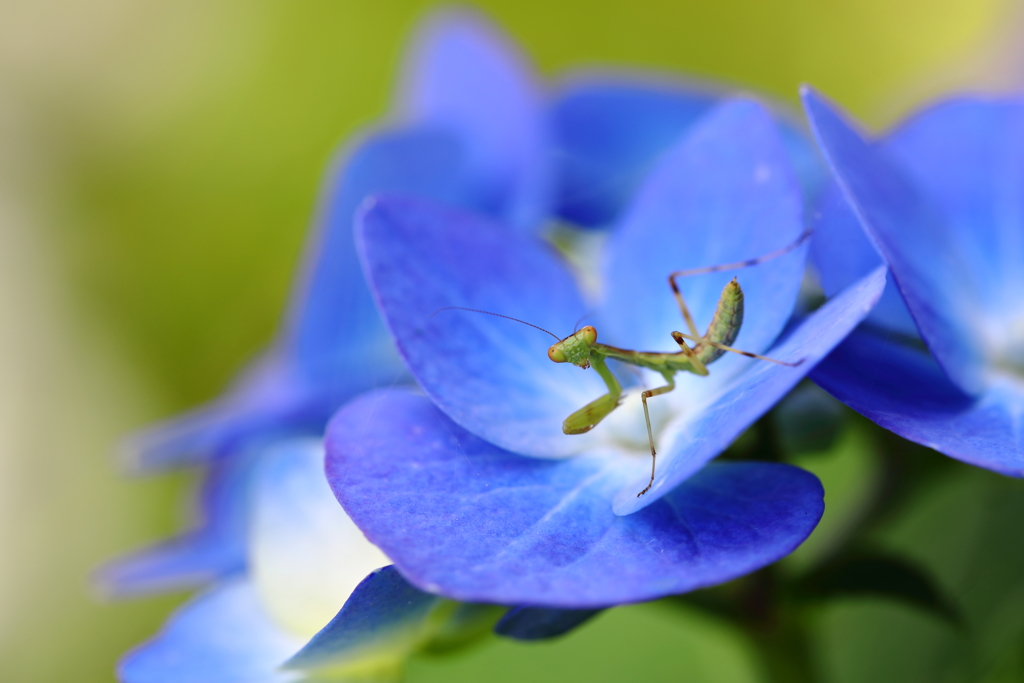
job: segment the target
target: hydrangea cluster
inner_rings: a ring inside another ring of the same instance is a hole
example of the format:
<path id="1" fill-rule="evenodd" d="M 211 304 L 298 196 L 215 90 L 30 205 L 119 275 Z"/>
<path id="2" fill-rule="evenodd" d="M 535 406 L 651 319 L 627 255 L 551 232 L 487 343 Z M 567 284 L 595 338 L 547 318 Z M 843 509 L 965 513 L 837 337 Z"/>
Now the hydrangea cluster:
<path id="1" fill-rule="evenodd" d="M 98 577 L 107 591 L 119 595 L 202 587 L 153 639 L 126 655 L 118 673 L 125 682 L 397 679 L 409 654 L 463 646 L 488 631 L 526 640 L 561 635 L 602 609 L 719 585 L 778 561 L 807 539 L 824 512 L 823 489 L 815 475 L 783 462 L 714 459 L 808 375 L 836 397 L 890 430 L 973 464 L 1021 477 L 1021 269 L 1024 157 L 1004 141 L 1024 134 L 1024 110 L 1016 103 L 958 100 L 927 111 L 882 140 L 868 143 L 837 110 L 809 89 L 803 95 L 814 138 L 771 101 L 639 78 L 576 76 L 543 85 L 511 44 L 480 17 L 448 12 L 428 20 L 414 39 L 391 113 L 341 152 L 329 178 L 303 270 L 279 337 L 220 400 L 130 439 L 135 464 L 148 472 L 187 465 L 204 469 L 200 525 L 186 534 L 112 563 Z M 654 484 L 643 496 L 652 463 L 640 393 L 664 383 L 663 372 L 612 366 L 625 391 L 618 407 L 586 434 L 564 434 L 562 420 L 607 391 L 599 374 L 548 360 L 546 330 L 563 339 L 584 319 L 605 343 L 639 351 L 683 352 L 671 333 L 687 326 L 665 277 L 674 271 L 747 261 L 784 251 L 753 266 L 681 279 L 678 287 L 699 326 L 710 324 L 724 286 L 735 277 L 744 292 L 742 324 L 730 345 L 749 354 L 723 353 L 703 376 L 679 374 L 673 391 L 648 399 L 658 456 Z M 827 299 L 814 306 L 804 294 L 808 252 Z"/>

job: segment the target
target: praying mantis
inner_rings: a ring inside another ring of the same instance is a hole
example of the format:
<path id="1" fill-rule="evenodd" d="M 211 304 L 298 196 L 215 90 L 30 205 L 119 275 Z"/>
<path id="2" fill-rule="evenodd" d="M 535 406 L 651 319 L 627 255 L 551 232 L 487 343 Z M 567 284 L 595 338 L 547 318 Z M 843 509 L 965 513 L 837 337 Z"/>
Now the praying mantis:
<path id="1" fill-rule="evenodd" d="M 688 334 L 672 330 L 671 335 L 681 350 L 674 352 L 639 351 L 624 349 L 597 342 L 597 329 L 588 325 L 563 338 L 528 322 L 488 311 L 453 306 L 439 309 L 435 313 L 445 310 L 464 310 L 488 314 L 516 321 L 544 331 L 559 341 L 548 348 L 548 358 L 556 363 L 570 363 L 582 369 L 593 368 L 606 384 L 607 393 L 574 412 L 563 421 L 562 430 L 567 435 L 583 434 L 594 428 L 621 403 L 623 389 L 606 364 L 608 358 L 660 373 L 667 383 L 663 386 L 641 392 L 652 462 L 650 480 L 645 488 L 637 494 L 638 499 L 650 490 L 655 480 L 657 455 L 648 406 L 648 399 L 671 392 L 675 387 L 675 375 L 679 372 L 688 372 L 701 376 L 709 375 L 707 366 L 728 352 L 789 367 L 798 367 L 804 361 L 788 362 L 731 347 L 740 331 L 744 312 L 744 295 L 736 277 L 723 288 L 714 315 L 704 335 L 700 334 L 676 282 L 677 278 L 700 275 L 755 266 L 791 252 L 807 240 L 811 233 L 807 229 L 793 242 L 773 252 L 752 259 L 726 264 L 671 272 L 668 277 L 668 282 L 687 328 Z M 694 346 L 688 346 L 687 341 L 695 342 Z"/>

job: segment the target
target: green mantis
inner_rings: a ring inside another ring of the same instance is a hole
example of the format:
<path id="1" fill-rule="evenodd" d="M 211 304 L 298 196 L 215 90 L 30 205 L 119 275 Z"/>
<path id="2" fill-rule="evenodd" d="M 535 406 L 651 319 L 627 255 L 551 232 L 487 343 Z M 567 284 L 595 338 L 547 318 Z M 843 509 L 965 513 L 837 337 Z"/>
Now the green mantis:
<path id="1" fill-rule="evenodd" d="M 598 331 L 592 326 L 586 326 L 561 339 L 557 335 L 524 321 L 494 313 L 458 307 L 448 307 L 439 310 L 453 309 L 470 310 L 510 319 L 538 328 L 559 340 L 548 349 L 548 358 L 557 363 L 570 363 L 583 369 L 594 368 L 607 387 L 607 393 L 574 412 L 563 421 L 562 430 L 567 435 L 580 434 L 590 431 L 620 404 L 623 389 L 606 364 L 608 358 L 657 372 L 665 379 L 666 385 L 641 392 L 652 461 L 651 477 L 647 485 L 636 497 L 644 496 L 654 484 L 657 455 L 647 399 L 670 392 L 675 388 L 675 375 L 679 372 L 689 372 L 703 377 L 709 374 L 707 366 L 728 352 L 789 367 L 799 366 L 804 359 L 790 363 L 731 347 L 741 329 L 744 310 L 744 294 L 736 278 L 730 281 L 722 291 L 712 319 L 704 335 L 700 334 L 676 282 L 677 278 L 751 267 L 793 251 L 811 235 L 807 230 L 792 243 L 780 249 L 757 258 L 727 264 L 673 272 L 667 278 L 689 333 L 672 331 L 671 336 L 681 350 L 674 352 L 639 351 L 624 349 L 597 342 Z M 687 341 L 696 342 L 691 348 Z"/>

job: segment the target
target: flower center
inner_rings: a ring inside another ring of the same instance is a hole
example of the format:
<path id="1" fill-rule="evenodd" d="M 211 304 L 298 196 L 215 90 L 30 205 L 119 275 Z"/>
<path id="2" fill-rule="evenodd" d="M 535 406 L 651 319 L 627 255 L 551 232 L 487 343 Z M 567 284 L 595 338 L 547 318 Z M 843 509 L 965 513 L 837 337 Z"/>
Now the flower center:
<path id="1" fill-rule="evenodd" d="M 605 430 L 605 438 L 617 449 L 631 455 L 650 457 L 650 448 L 641 396 L 641 389 L 625 390 L 621 403 L 597 428 Z M 662 450 L 659 438 L 672 416 L 671 403 L 656 397 L 648 400 L 652 431 L 657 449 Z"/>
<path id="2" fill-rule="evenodd" d="M 992 366 L 1002 374 L 1009 374 L 1020 380 L 1024 381 L 1024 313 L 1020 313 L 1008 322 L 998 326 L 996 330 L 987 330 L 986 337 L 988 341 L 987 355 L 992 361 Z"/>

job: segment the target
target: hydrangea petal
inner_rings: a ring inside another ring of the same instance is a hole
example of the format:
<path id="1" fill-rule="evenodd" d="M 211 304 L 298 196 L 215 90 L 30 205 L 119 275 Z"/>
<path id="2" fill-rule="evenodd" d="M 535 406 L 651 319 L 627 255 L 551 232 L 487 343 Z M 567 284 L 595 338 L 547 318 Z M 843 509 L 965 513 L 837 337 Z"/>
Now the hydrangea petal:
<path id="1" fill-rule="evenodd" d="M 545 351 L 554 340 L 528 325 L 477 312 L 438 310 L 450 306 L 467 307 L 513 317 L 564 335 L 586 309 L 568 268 L 547 244 L 532 236 L 515 234 L 483 218 L 418 199 L 391 196 L 377 198 L 361 217 L 360 233 L 366 273 L 401 354 L 423 389 L 456 423 L 498 445 L 527 455 L 555 457 L 577 452 L 589 443 L 591 434 L 566 438 L 561 429 L 562 419 L 605 391 L 595 372 L 582 372 L 573 366 L 552 364 Z"/>
<path id="2" fill-rule="evenodd" d="M 300 636 L 311 636 L 331 619 L 369 572 L 390 563 L 383 553 L 370 543 L 337 504 L 323 474 L 323 448 L 319 441 L 310 439 L 286 442 L 267 453 L 260 461 L 253 483 L 253 507 L 250 541 L 250 568 L 252 580 L 268 611 L 281 626 Z"/>
<path id="3" fill-rule="evenodd" d="M 815 476 L 791 466 L 768 463 L 731 463 L 711 465 L 646 510 L 628 517 L 614 516 L 609 503 L 622 475 L 616 459 L 589 456 L 557 461 L 518 457 L 476 437 L 449 420 L 426 398 L 399 389 L 368 394 L 346 405 L 329 424 L 327 474 L 338 499 L 371 540 L 391 557 L 402 574 L 421 589 L 468 601 L 583 609 L 640 601 L 720 583 L 752 571 L 787 554 L 811 532 L 823 510 L 822 489 Z"/>
<path id="4" fill-rule="evenodd" d="M 242 572 L 246 566 L 246 536 L 248 529 L 249 482 L 253 459 L 252 453 L 239 457 L 221 460 L 211 465 L 206 475 L 200 497 L 200 521 L 195 530 L 113 561 L 97 572 L 96 580 L 103 592 L 109 595 L 121 597 L 151 592 L 189 588 Z"/>
<path id="5" fill-rule="evenodd" d="M 984 365 L 975 325 L 977 293 L 975 284 L 956 275 L 968 272 L 955 239 L 938 208 L 931 204 L 878 145 L 872 145 L 831 105 L 808 87 L 802 93 L 807 114 L 817 139 L 848 200 L 856 211 L 866 232 L 887 263 L 924 340 L 950 378 L 965 391 L 976 392 L 982 389 Z"/>
<path id="6" fill-rule="evenodd" d="M 803 209 L 800 191 L 771 115 L 755 101 L 738 98 L 718 106 L 691 130 L 690 134 L 664 156 L 647 179 L 611 241 L 606 280 L 607 295 L 603 304 L 611 344 L 632 349 L 678 351 L 669 332 L 686 328 L 666 279 L 672 271 L 731 263 L 761 256 L 792 244 L 803 231 Z M 745 292 L 744 322 L 734 346 L 755 352 L 763 352 L 783 329 L 797 300 L 807 247 L 802 245 L 794 251 L 752 268 L 679 279 L 678 284 L 702 333 L 711 320 L 724 285 L 736 276 Z M 739 358 L 724 358 L 716 363 L 714 375 L 722 376 L 739 366 Z M 635 306 L 638 295 L 645 297 L 645 306 Z"/>
<path id="7" fill-rule="evenodd" d="M 767 353 L 771 357 L 792 362 L 803 359 L 803 363 L 795 368 L 762 361 L 747 360 L 748 367 L 705 404 L 683 414 L 662 433 L 657 475 L 650 491 L 642 497 L 636 496 L 649 481 L 649 463 L 635 466 L 628 484 L 619 491 L 614 500 L 615 514 L 628 515 L 654 504 L 663 495 L 674 495 L 675 488 L 720 453 L 751 424 L 774 405 L 863 320 L 882 294 L 886 270 L 882 266 L 810 315 Z"/>
<path id="8" fill-rule="evenodd" d="M 440 125 L 458 136 L 465 143 L 473 195 L 478 199 L 480 209 L 515 227 L 528 231 L 541 228 L 551 200 L 551 177 L 547 128 L 542 113 L 541 94 L 526 60 L 496 28 L 477 15 L 464 10 L 439 12 L 423 25 L 406 60 L 405 71 L 397 106 L 399 116 L 415 124 Z"/>
<path id="9" fill-rule="evenodd" d="M 275 627 L 260 604 L 255 592 L 247 582 L 238 580 L 226 583 L 190 601 L 175 614 L 155 638 L 127 654 L 118 666 L 118 678 L 123 683 L 286 683 L 301 679 L 297 673 L 277 670 L 279 666 L 301 647 L 303 640 L 292 637 Z"/>
<path id="10" fill-rule="evenodd" d="M 959 98 L 932 107 L 905 122 L 883 141 L 884 147 L 943 210 L 953 231 L 953 239 L 969 270 L 956 276 L 972 280 L 985 295 L 975 304 L 994 316 L 1006 319 L 1008 311 L 1020 311 L 1024 288 L 1024 158 L 1020 151 L 1024 146 L 1024 101 Z"/>
<path id="11" fill-rule="evenodd" d="M 854 333 L 811 373 L 811 378 L 835 397 L 880 425 L 908 439 L 927 446 L 959 460 L 1015 477 L 1024 477 L 1024 388 L 1019 379 L 1007 377 L 1002 381 L 997 381 L 978 397 L 968 396 L 952 383 L 933 359 L 924 353 L 867 333 Z"/>
<path id="12" fill-rule="evenodd" d="M 557 212 L 565 219 L 584 226 L 604 225 L 613 222 L 627 204 L 655 160 L 716 103 L 720 95 L 709 88 L 685 88 L 622 78 L 575 77 L 561 87 L 548 113 L 557 154 L 559 189 Z"/>
<path id="13" fill-rule="evenodd" d="M 343 154 L 325 190 L 317 231 L 307 255 L 304 270 L 291 305 L 282 340 L 247 371 L 225 397 L 189 413 L 146 430 L 130 438 L 125 447 L 134 463 L 143 470 L 200 462 L 223 455 L 254 438 L 295 434 L 318 434 L 334 410 L 351 396 L 375 386 L 391 384 L 405 372 L 378 314 L 360 271 L 352 230 L 356 208 L 369 193 L 391 190 L 433 197 L 439 201 L 472 205 L 472 198 L 465 194 L 465 168 L 461 149 L 451 136 L 437 131 L 416 129 L 374 133 Z"/>
<path id="14" fill-rule="evenodd" d="M 534 607 L 515 607 L 507 612 L 496 625 L 494 630 L 497 634 L 518 640 L 526 641 L 547 639 L 565 634 L 593 618 L 603 610 L 599 609 L 571 610 Z"/>
<path id="15" fill-rule="evenodd" d="M 379 382 L 391 381 L 401 366 L 362 275 L 353 237 L 354 219 L 359 205 L 371 194 L 388 191 L 415 194 L 458 205 L 472 205 L 463 150 L 453 136 L 434 130 L 416 128 L 408 130 L 386 131 L 373 134 L 343 153 L 326 186 L 316 236 L 311 240 L 300 285 L 296 288 L 285 333 L 286 355 L 293 359 L 306 382 L 336 385 L 356 394 Z"/>
<path id="16" fill-rule="evenodd" d="M 549 111 L 549 118 L 556 151 L 559 183 L 556 210 L 563 219 L 585 227 L 607 225 L 617 221 L 646 175 L 664 152 L 685 135 L 689 128 L 726 96 L 722 89 L 708 84 L 653 78 L 646 74 L 582 74 L 569 75 L 557 89 Z M 820 159 L 805 131 L 785 117 L 786 111 L 775 108 L 784 118 L 778 122 L 782 140 L 806 195 L 815 196 L 823 175 Z"/>
<path id="17" fill-rule="evenodd" d="M 828 298 L 834 296 L 884 263 L 862 229 L 856 215 L 846 200 L 839 185 L 833 180 L 828 183 L 822 192 L 814 209 L 813 236 L 810 245 L 810 256 L 818 275 L 823 291 Z M 888 278 L 881 298 L 867 318 L 867 322 L 910 336 L 917 336 L 917 328 L 894 282 Z"/>
<path id="18" fill-rule="evenodd" d="M 426 642 L 431 632 L 430 614 L 445 600 L 423 592 L 410 585 L 392 566 L 375 570 L 359 584 L 337 615 L 284 665 L 289 669 L 321 669 L 329 666 L 333 674 L 353 674 L 365 671 L 397 670 L 410 652 Z"/>

